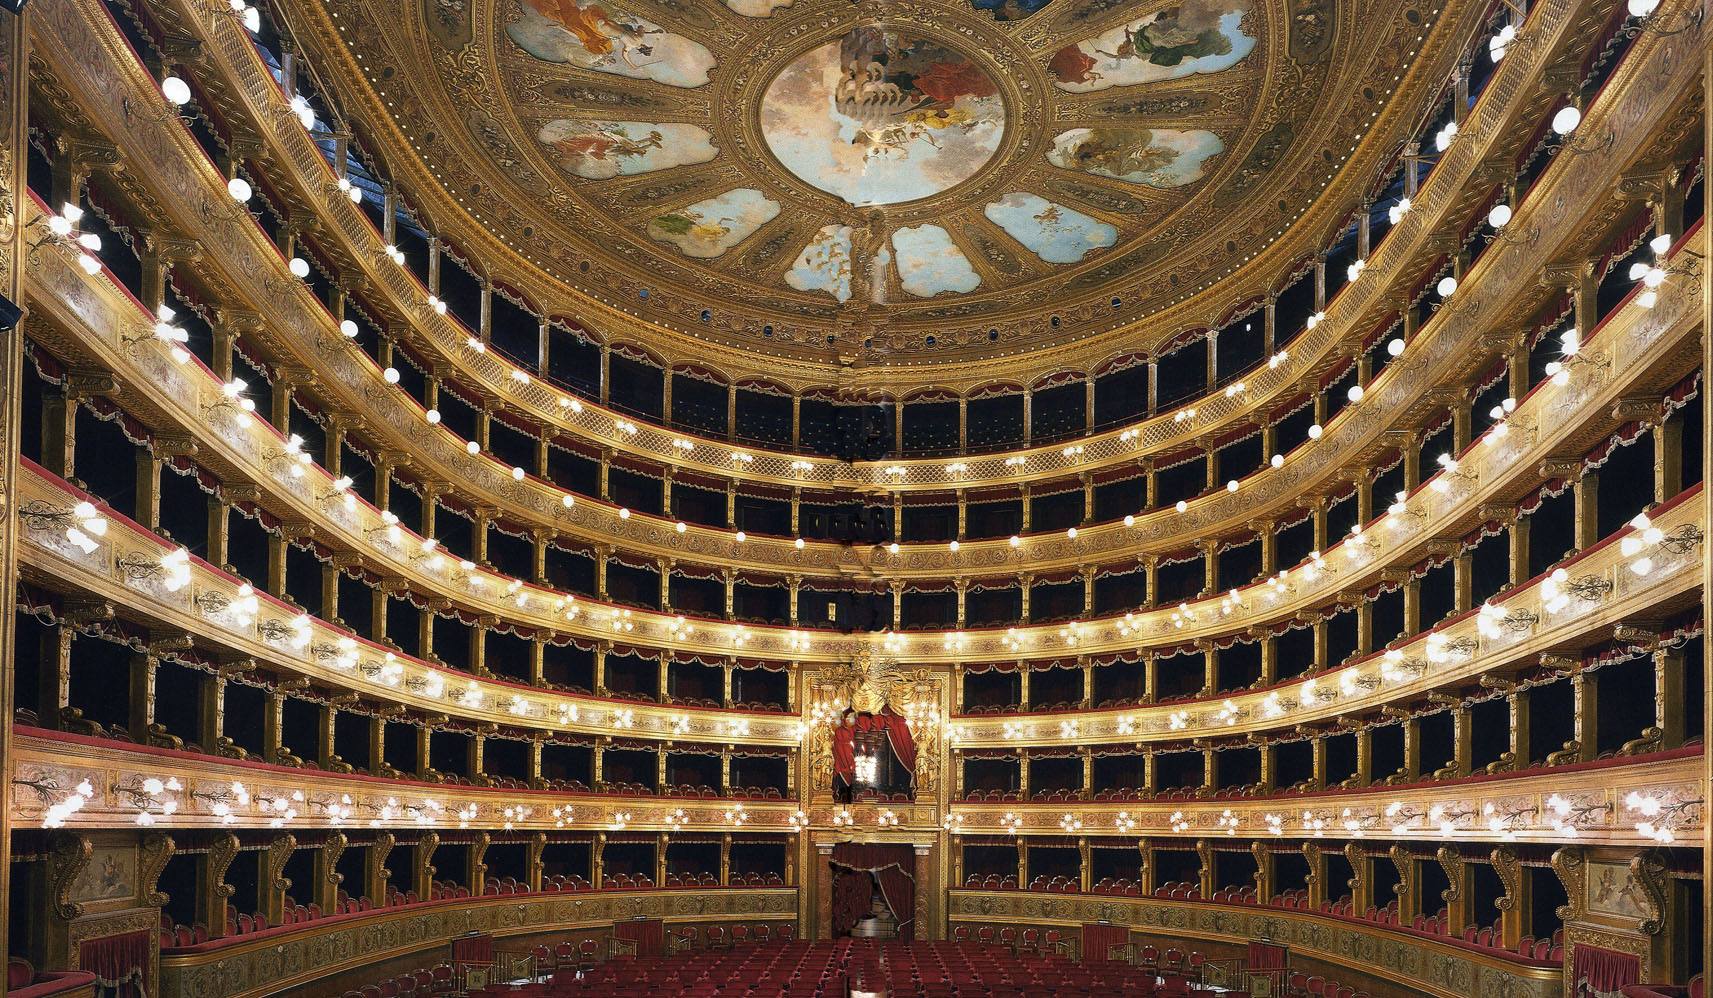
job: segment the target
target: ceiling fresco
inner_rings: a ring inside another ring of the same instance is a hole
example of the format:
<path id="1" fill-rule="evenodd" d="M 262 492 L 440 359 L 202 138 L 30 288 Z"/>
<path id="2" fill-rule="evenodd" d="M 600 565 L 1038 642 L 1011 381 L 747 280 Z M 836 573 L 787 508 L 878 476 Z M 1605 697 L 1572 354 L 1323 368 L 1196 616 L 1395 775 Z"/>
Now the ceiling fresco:
<path id="1" fill-rule="evenodd" d="M 1241 260 L 1237 249 L 1273 235 L 1337 171 L 1383 101 L 1359 84 L 1400 74 L 1425 31 L 1434 0 L 1285 0 L 899 0 L 418 0 L 421 16 L 404 26 L 387 0 L 328 0 L 327 11 L 370 100 L 383 101 L 397 130 L 368 140 L 403 139 L 476 226 L 564 288 L 670 331 L 837 353 L 995 350 L 994 342 L 1058 342 L 1166 302 Z"/>

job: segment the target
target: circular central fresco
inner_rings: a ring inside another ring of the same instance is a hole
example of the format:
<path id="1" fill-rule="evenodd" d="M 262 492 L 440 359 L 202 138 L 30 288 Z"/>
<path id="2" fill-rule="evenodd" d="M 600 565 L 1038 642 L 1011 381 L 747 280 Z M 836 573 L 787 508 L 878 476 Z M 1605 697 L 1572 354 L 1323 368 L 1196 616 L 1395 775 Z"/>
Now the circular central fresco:
<path id="1" fill-rule="evenodd" d="M 855 28 L 791 61 L 769 84 L 760 103 L 760 129 L 770 150 L 784 168 L 808 184 L 856 207 L 890 205 L 940 194 L 970 178 L 994 158 L 1006 130 L 1004 101 L 992 76 L 969 57 L 935 41 L 876 25 Z"/>
<path id="2" fill-rule="evenodd" d="M 405 30 L 393 0 L 295 0 L 314 16 L 328 16 L 397 127 L 385 156 L 420 156 L 442 188 L 426 213 L 445 237 L 495 267 L 491 277 L 552 310 L 622 325 L 635 337 L 661 336 L 757 346 L 803 358 L 1006 351 L 1097 335 L 1170 306 L 1238 266 L 1351 171 L 1353 149 L 1413 57 L 1432 3 L 1420 0 L 1120 0 L 927 0 L 885 5 L 838 0 L 421 0 L 415 30 Z"/>

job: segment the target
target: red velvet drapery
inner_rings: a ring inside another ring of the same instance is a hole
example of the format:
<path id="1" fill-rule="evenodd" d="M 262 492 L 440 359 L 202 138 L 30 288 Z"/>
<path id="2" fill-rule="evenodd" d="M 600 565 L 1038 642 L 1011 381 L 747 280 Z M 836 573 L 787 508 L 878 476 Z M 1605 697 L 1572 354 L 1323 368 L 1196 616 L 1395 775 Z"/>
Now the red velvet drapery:
<path id="1" fill-rule="evenodd" d="M 917 753 L 913 737 L 904 717 L 891 713 L 889 709 L 876 717 L 876 721 L 884 721 L 885 728 L 890 746 L 905 770 L 911 777 L 912 784 Z"/>
<path id="2" fill-rule="evenodd" d="M 640 959 L 658 958 L 664 955 L 664 938 L 663 919 L 634 919 L 615 923 L 615 935 L 618 939 L 636 942 L 636 954 Z"/>
<path id="3" fill-rule="evenodd" d="M 1581 944 L 1574 946 L 1572 961 L 1572 978 L 1574 990 L 1570 998 L 1619 998 L 1623 985 L 1640 982 L 1640 957 Z"/>
<path id="4" fill-rule="evenodd" d="M 916 758 L 916 747 L 906 719 L 886 708 L 881 713 L 856 715 L 853 724 L 846 724 L 841 720 L 833 732 L 832 749 L 835 773 L 849 782 L 854 782 L 855 766 L 854 736 L 859 732 L 872 731 L 885 731 L 889 745 L 905 770 L 913 777 Z"/>
<path id="5" fill-rule="evenodd" d="M 1286 946 L 1266 942 L 1252 941 L 1248 943 L 1247 966 L 1249 970 L 1266 970 L 1283 969 L 1287 967 L 1288 952 Z"/>
<path id="6" fill-rule="evenodd" d="M 145 990 L 154 934 L 148 930 L 82 941 L 78 949 L 79 969 L 94 973 L 97 998 L 146 998 Z"/>
<path id="7" fill-rule="evenodd" d="M 868 874 L 873 873 L 878 881 L 885 901 L 897 920 L 899 937 L 908 940 L 914 938 L 914 847 L 907 845 L 884 845 L 864 843 L 842 843 L 835 846 L 831 860 L 841 884 L 852 871 L 863 879 L 863 908 L 843 927 L 846 932 L 869 908 Z M 840 902 L 839 884 L 834 885 L 834 936 L 840 934 L 838 906 Z"/>
<path id="8" fill-rule="evenodd" d="M 871 908 L 872 884 L 869 874 L 865 871 L 835 867 L 831 906 L 831 927 L 833 938 L 848 935 L 857 922 L 868 914 Z"/>
<path id="9" fill-rule="evenodd" d="M 484 934 L 464 937 L 452 941 L 452 957 L 455 962 L 486 963 L 493 961 L 493 936 Z"/>
<path id="10" fill-rule="evenodd" d="M 1123 956 L 1118 954 L 1108 957 L 1109 947 L 1121 946 L 1128 942 L 1128 929 L 1121 925 L 1085 924 L 1081 927 L 1082 963 L 1101 962 L 1111 959 L 1122 960 Z"/>

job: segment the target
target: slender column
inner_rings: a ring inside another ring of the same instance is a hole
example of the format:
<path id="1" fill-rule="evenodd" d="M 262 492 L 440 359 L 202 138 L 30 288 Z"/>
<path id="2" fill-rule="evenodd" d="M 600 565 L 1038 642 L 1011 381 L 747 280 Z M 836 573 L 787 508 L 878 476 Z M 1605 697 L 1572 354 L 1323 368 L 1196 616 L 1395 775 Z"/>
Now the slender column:
<path id="1" fill-rule="evenodd" d="M 1453 745 L 1452 776 L 1456 778 L 1471 776 L 1473 768 L 1473 716 L 1469 707 L 1461 703 L 1452 709 L 1453 723 Z"/>
<path id="2" fill-rule="evenodd" d="M 1026 387 L 1023 392 L 1023 409 L 1022 420 L 1023 444 L 1028 447 L 1032 441 L 1032 408 L 1033 390 Z"/>
<path id="3" fill-rule="evenodd" d="M 1668 502 L 1683 490 L 1682 430 L 1683 418 L 1665 418 L 1654 425 L 1652 432 L 1654 447 L 1654 501 L 1660 503 Z"/>
<path id="4" fill-rule="evenodd" d="M 1599 542 L 1598 515 L 1598 493 L 1599 471 L 1589 471 L 1582 474 L 1573 484 L 1574 545 L 1578 552 L 1587 550 Z"/>
<path id="5" fill-rule="evenodd" d="M 960 453 L 966 451 L 968 447 L 968 400 L 965 396 L 958 399 L 959 415 L 959 427 L 958 436 Z"/>
<path id="6" fill-rule="evenodd" d="M 662 372 L 662 422 L 668 426 L 673 426 L 673 372 L 669 369 Z M 728 406 L 728 418 L 730 411 Z"/>
<path id="7" fill-rule="evenodd" d="M 1685 656 L 1680 648 L 1662 648 L 1653 652 L 1655 717 L 1653 725 L 1661 731 L 1661 749 L 1668 750 L 1679 748 L 1684 744 L 1687 729 L 1684 695 Z"/>
<path id="8" fill-rule="evenodd" d="M 1578 670 L 1571 677 L 1573 700 L 1573 738 L 1576 750 L 1576 761 L 1587 762 L 1596 760 L 1598 753 L 1598 715 L 1597 684 L 1593 673 Z"/>
<path id="9" fill-rule="evenodd" d="M 198 719 L 200 747 L 205 754 L 219 754 L 223 741 L 225 687 L 228 680 L 224 674 L 198 676 Z"/>
<path id="10" fill-rule="evenodd" d="M 162 465 L 151 450 L 138 449 L 134 452 L 135 466 L 134 504 L 136 521 L 147 529 L 157 533 L 161 530 L 160 509 L 160 500 Z"/>
<path id="11" fill-rule="evenodd" d="M 140 745 L 149 745 L 150 730 L 155 721 L 155 687 L 159 660 L 151 650 L 132 652 L 130 659 L 129 731 L 132 741 Z"/>
<path id="12" fill-rule="evenodd" d="M 1421 776 L 1421 750 L 1422 730 L 1420 718 L 1412 715 L 1401 722 L 1403 737 L 1403 749 L 1404 763 L 1402 768 L 1405 778 L 1413 781 Z"/>
<path id="13" fill-rule="evenodd" d="M 737 440 L 738 413 L 737 400 L 737 388 L 735 383 L 727 385 L 727 397 L 726 412 L 727 422 L 726 431 L 728 440 Z"/>
<path id="14" fill-rule="evenodd" d="M 229 515 L 230 508 L 220 495 L 211 494 L 206 499 L 207 519 L 205 557 L 209 563 L 217 567 L 226 567 L 228 560 Z"/>

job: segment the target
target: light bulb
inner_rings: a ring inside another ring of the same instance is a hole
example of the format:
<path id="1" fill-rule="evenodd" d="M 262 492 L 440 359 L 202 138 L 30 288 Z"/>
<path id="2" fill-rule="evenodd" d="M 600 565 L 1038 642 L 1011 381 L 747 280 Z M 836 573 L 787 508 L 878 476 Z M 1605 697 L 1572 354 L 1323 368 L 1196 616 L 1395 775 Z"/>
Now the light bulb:
<path id="1" fill-rule="evenodd" d="M 1550 125 L 1555 133 L 1562 136 L 1568 134 L 1576 129 L 1580 123 L 1582 116 L 1580 110 L 1571 105 L 1561 108 L 1554 116 Z"/>
<path id="2" fill-rule="evenodd" d="M 1489 225 L 1496 229 L 1502 229 L 1512 221 L 1513 214 L 1512 208 L 1508 204 L 1501 202 L 1493 207 L 1490 211 L 1487 218 Z"/>
<path id="3" fill-rule="evenodd" d="M 161 80 L 161 89 L 164 97 L 173 105 L 182 107 L 191 100 L 192 95 L 189 85 L 182 79 L 174 75 L 170 75 Z"/>
<path id="4" fill-rule="evenodd" d="M 1313 440 L 1319 439 L 1323 433 L 1323 429 L 1320 424 L 1316 423 L 1311 425 L 1307 432 L 1309 438 Z"/>
<path id="5" fill-rule="evenodd" d="M 1644 18 L 1653 14 L 1659 5 L 1659 0 L 1628 0 L 1627 9 L 1631 17 Z"/>
<path id="6" fill-rule="evenodd" d="M 1284 460 L 1282 454 L 1275 454 L 1271 457 L 1270 462 L 1271 466 L 1276 469 L 1282 467 Z"/>
<path id="7" fill-rule="evenodd" d="M 480 453 L 480 446 L 477 441 L 471 440 L 466 443 L 466 452 L 473 455 Z"/>
<path id="8" fill-rule="evenodd" d="M 253 191 L 250 184 L 243 177 L 233 177 L 228 181 L 227 188 L 230 195 L 233 199 L 242 202 L 246 202 L 251 198 Z"/>
<path id="9" fill-rule="evenodd" d="M 425 418 L 431 425 L 440 423 L 441 419 L 441 415 L 438 409 L 428 409 L 425 414 Z"/>
<path id="10" fill-rule="evenodd" d="M 302 258 L 294 256 L 288 263 L 288 268 L 293 275 L 301 279 L 307 278 L 310 272 L 310 268 L 308 262 Z"/>
<path id="11" fill-rule="evenodd" d="M 1352 385 L 1347 392 L 1347 397 L 1349 401 L 1353 403 L 1360 402 L 1364 395 L 1364 388 L 1360 385 Z"/>
<path id="12" fill-rule="evenodd" d="M 1406 346 L 1405 341 L 1401 338 L 1394 338 L 1388 342 L 1386 349 L 1388 355 L 1395 358 L 1401 355 L 1404 351 Z"/>
<path id="13" fill-rule="evenodd" d="M 1458 283 L 1455 277 L 1448 275 L 1440 280 L 1437 285 L 1437 291 L 1441 297 L 1448 297 L 1452 295 L 1458 287 Z"/>
<path id="14" fill-rule="evenodd" d="M 388 367 L 382 373 L 383 379 L 390 384 L 397 384 L 400 379 L 400 372 L 394 367 Z"/>

